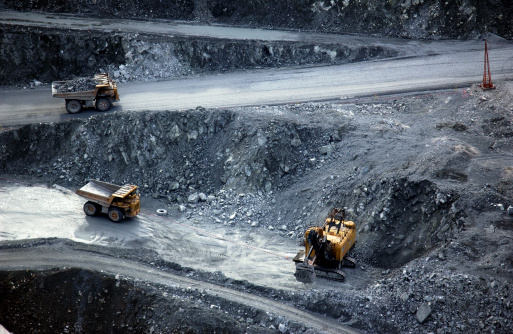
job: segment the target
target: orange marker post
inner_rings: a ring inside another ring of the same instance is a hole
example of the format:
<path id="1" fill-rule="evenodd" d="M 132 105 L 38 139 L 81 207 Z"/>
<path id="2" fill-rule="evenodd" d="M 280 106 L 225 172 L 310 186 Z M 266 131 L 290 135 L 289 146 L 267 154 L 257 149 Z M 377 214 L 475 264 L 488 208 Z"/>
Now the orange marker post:
<path id="1" fill-rule="evenodd" d="M 491 78 L 491 74 L 490 69 L 488 52 L 487 47 L 487 42 L 485 39 L 485 49 L 484 64 L 483 83 L 479 86 L 484 90 L 494 89 L 496 88 L 494 84 L 492 83 Z"/>

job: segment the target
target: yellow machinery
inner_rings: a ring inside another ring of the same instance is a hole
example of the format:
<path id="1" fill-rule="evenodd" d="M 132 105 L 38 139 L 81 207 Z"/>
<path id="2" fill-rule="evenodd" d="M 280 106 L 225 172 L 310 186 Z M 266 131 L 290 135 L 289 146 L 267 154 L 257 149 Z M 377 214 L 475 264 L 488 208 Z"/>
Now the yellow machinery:
<path id="1" fill-rule="evenodd" d="M 343 281 L 346 275 L 340 270 L 342 266 L 355 267 L 355 260 L 346 255 L 352 248 L 355 242 L 356 232 L 356 228 L 354 222 L 344 220 L 345 210 L 336 208 L 331 211 L 322 227 L 310 227 L 305 233 L 305 249 L 300 251 L 293 260 L 296 262 L 296 270 L 295 275 L 297 280 L 306 283 L 312 283 L 316 276 Z"/>
<path id="2" fill-rule="evenodd" d="M 90 79 L 94 86 L 84 85 L 80 85 L 77 80 L 59 81 L 52 82 L 52 96 L 58 98 L 64 98 L 66 102 L 66 110 L 72 114 L 80 112 L 84 106 L 87 107 L 94 107 L 100 111 L 105 111 L 109 110 L 113 102 L 119 101 L 119 96 L 117 87 L 117 83 L 112 80 L 107 73 L 94 74 L 94 78 Z"/>
<path id="3" fill-rule="evenodd" d="M 76 191 L 78 195 L 88 199 L 83 208 L 86 215 L 93 216 L 101 213 L 107 213 L 110 219 L 114 222 L 120 222 L 126 217 L 135 217 L 140 211 L 140 197 L 137 190 L 137 186 L 128 184 L 123 186 L 120 186 L 109 183 L 96 180 L 92 180 Z"/>

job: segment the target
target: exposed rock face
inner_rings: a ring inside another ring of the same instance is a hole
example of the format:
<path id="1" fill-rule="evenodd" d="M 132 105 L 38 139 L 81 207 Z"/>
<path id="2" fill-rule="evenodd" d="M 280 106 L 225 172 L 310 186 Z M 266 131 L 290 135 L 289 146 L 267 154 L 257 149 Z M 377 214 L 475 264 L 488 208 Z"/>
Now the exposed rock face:
<path id="1" fill-rule="evenodd" d="M 107 64 L 124 62 L 123 53 L 117 51 L 122 50 L 121 36 L 111 35 L 90 35 L 86 32 L 67 32 L 29 31 L 1 27 L 0 32 L 0 84 L 14 84 L 26 82 L 36 78 L 41 81 L 46 82 L 59 79 L 69 79 L 73 76 L 91 76 L 101 68 L 107 68 Z"/>
<path id="2" fill-rule="evenodd" d="M 217 39 L 153 36 L 117 33 L 107 34 L 95 32 L 79 32 L 38 30 L 28 32 L 24 29 L 12 27 L 0 27 L 0 84 L 10 85 L 24 83 L 36 79 L 43 82 L 69 79 L 76 76 L 90 76 L 100 72 L 108 72 L 116 81 L 144 81 L 157 79 L 178 77 L 197 73 L 214 72 L 260 67 L 272 67 L 290 65 L 325 64 L 336 64 L 395 56 L 398 51 L 377 45 L 352 46 L 326 43 L 320 44 L 293 42 L 241 41 Z"/>
<path id="3" fill-rule="evenodd" d="M 433 0 L 305 0 L 301 1 L 293 0 L 276 1 L 272 0 L 176 0 L 163 2 L 157 0 L 135 1 L 109 0 L 105 1 L 83 0 L 70 3 L 63 0 L 17 2 L 1 0 L 0 6 L 17 10 L 40 10 L 52 12 L 79 13 L 86 15 L 92 15 L 134 18 L 156 18 L 175 19 L 269 27 L 276 27 L 352 33 L 374 33 L 413 38 L 470 37 L 489 32 L 508 38 L 512 38 L 513 14 L 513 4 L 508 1 L 490 1 L 468 0 L 455 1 Z"/>

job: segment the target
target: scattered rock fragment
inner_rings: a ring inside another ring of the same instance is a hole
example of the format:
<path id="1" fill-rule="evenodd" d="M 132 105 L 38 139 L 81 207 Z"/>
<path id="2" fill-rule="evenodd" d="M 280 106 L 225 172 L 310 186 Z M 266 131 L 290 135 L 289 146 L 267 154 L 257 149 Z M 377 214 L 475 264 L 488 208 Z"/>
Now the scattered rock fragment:
<path id="1" fill-rule="evenodd" d="M 189 202 L 187 203 L 195 204 L 199 202 L 200 198 L 199 194 L 198 193 L 194 193 L 190 195 L 189 194 L 187 201 Z"/>
<path id="2" fill-rule="evenodd" d="M 509 206 L 507 209 L 508 215 L 513 215 L 513 206 Z"/>
<path id="3" fill-rule="evenodd" d="M 423 323 L 428 317 L 431 313 L 431 308 L 428 303 L 422 303 L 418 308 L 416 313 L 416 317 L 419 322 L 419 323 Z"/>

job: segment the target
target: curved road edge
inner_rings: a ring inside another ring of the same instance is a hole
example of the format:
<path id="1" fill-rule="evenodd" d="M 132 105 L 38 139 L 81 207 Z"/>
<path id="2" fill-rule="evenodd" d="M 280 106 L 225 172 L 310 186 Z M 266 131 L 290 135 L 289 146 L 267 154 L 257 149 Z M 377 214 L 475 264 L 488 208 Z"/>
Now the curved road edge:
<path id="1" fill-rule="evenodd" d="M 317 316 L 271 299 L 220 286 L 211 283 L 173 274 L 152 266 L 127 259 L 122 259 L 99 252 L 92 253 L 88 251 L 66 248 L 65 250 L 45 247 L 29 247 L 27 248 L 4 248 L 0 250 L 2 260 L 0 264 L 0 271 L 30 270 L 41 270 L 59 267 L 65 267 L 87 269 L 114 275 L 120 274 L 124 277 L 167 286 L 179 284 L 202 289 L 209 295 L 270 312 L 296 322 L 301 323 L 310 328 L 328 333 L 355 334 L 360 332 L 338 323 L 332 319 Z"/>

